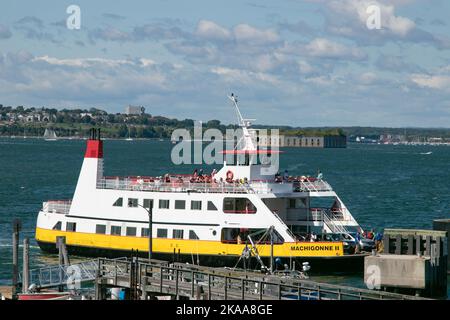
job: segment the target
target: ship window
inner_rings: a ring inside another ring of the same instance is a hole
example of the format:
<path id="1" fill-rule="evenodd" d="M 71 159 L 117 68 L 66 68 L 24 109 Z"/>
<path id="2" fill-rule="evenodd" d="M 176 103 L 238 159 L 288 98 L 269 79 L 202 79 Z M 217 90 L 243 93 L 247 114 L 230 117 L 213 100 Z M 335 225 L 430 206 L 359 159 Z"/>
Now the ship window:
<path id="1" fill-rule="evenodd" d="M 167 229 L 157 229 L 157 237 L 160 238 L 167 238 L 168 233 Z"/>
<path id="2" fill-rule="evenodd" d="M 149 229 L 147 228 L 141 228 L 141 237 L 148 237 L 149 235 Z"/>
<path id="3" fill-rule="evenodd" d="M 106 234 L 106 225 L 102 225 L 98 224 L 96 226 L 96 233 L 99 234 Z"/>
<path id="4" fill-rule="evenodd" d="M 218 210 L 217 209 L 217 208 L 212 201 L 208 201 L 207 208 L 207 210 L 214 211 Z"/>
<path id="5" fill-rule="evenodd" d="M 256 208 L 249 199 L 245 198 L 224 198 L 223 205 L 223 211 L 226 213 L 248 214 L 252 214 L 256 213 L 257 209 Z"/>
<path id="6" fill-rule="evenodd" d="M 121 227 L 119 226 L 111 226 L 111 235 L 121 235 Z"/>
<path id="7" fill-rule="evenodd" d="M 143 207 L 147 209 L 153 208 L 153 199 L 143 199 Z"/>
<path id="8" fill-rule="evenodd" d="M 66 231 L 68 231 L 75 232 L 76 230 L 76 223 L 72 222 L 67 222 L 66 225 Z"/>
<path id="9" fill-rule="evenodd" d="M 159 208 L 162 209 L 169 209 L 169 200 L 159 200 Z"/>
<path id="10" fill-rule="evenodd" d="M 175 209 L 185 209 L 185 200 L 175 200 Z"/>
<path id="11" fill-rule="evenodd" d="M 236 228 L 223 228 L 221 235 L 221 241 L 227 243 L 235 243 L 237 244 L 246 243 L 249 235 L 251 237 L 252 241 L 257 242 L 260 244 L 270 244 L 270 236 L 267 229 L 258 229 Z M 275 230 L 273 231 L 274 239 L 274 244 L 281 244 L 285 241 L 280 234 Z"/>
<path id="12" fill-rule="evenodd" d="M 191 210 L 201 210 L 202 201 L 193 201 L 195 200 L 191 201 Z"/>
<path id="13" fill-rule="evenodd" d="M 176 239 L 183 239 L 183 236 L 184 230 L 178 229 L 174 229 L 173 232 L 173 238 Z"/>
<path id="14" fill-rule="evenodd" d="M 56 230 L 61 230 L 62 223 L 63 222 L 59 221 L 54 225 L 55 226 L 51 229 Z"/>
<path id="15" fill-rule="evenodd" d="M 199 238 L 195 232 L 196 231 L 190 230 L 189 231 L 189 239 L 196 240 L 200 239 Z"/>
<path id="16" fill-rule="evenodd" d="M 136 227 L 127 227 L 126 230 L 126 235 L 129 236 L 136 236 Z"/>
<path id="17" fill-rule="evenodd" d="M 128 207 L 138 207 L 138 199 L 136 198 L 128 198 Z"/>
<path id="18" fill-rule="evenodd" d="M 123 198 L 121 197 L 119 198 L 114 202 L 113 206 L 120 207 L 124 206 L 123 205 Z"/>
<path id="19" fill-rule="evenodd" d="M 301 208 L 305 208 L 306 206 L 306 199 L 304 198 L 291 198 L 287 200 L 289 200 L 288 207 L 290 209 Z"/>

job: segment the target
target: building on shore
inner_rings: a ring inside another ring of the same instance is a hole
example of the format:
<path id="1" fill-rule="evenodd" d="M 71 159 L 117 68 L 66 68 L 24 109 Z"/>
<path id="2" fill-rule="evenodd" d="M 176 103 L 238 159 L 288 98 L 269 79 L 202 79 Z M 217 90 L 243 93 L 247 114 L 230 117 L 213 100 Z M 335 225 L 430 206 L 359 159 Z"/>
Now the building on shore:
<path id="1" fill-rule="evenodd" d="M 315 148 L 346 148 L 347 142 L 346 136 L 340 135 L 309 136 L 298 136 L 280 135 L 277 137 L 273 137 L 269 135 L 267 136 L 259 136 L 258 141 L 258 145 L 261 147 L 292 147 Z"/>
<path id="2" fill-rule="evenodd" d="M 132 106 L 130 105 L 126 107 L 125 112 L 126 115 L 141 115 L 145 113 L 145 108 L 141 106 Z"/>

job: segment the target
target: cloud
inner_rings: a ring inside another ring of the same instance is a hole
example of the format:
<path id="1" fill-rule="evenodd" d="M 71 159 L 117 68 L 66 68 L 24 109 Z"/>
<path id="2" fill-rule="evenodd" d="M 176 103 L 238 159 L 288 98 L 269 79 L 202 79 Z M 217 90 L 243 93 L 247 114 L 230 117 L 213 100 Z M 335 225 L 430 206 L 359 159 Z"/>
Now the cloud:
<path id="1" fill-rule="evenodd" d="M 398 56 L 381 54 L 375 62 L 375 66 L 385 71 L 404 73 L 402 72 L 415 73 L 424 72 L 423 68 L 417 65 L 410 63 L 406 61 L 405 57 L 401 56 Z"/>
<path id="2" fill-rule="evenodd" d="M 317 35 L 318 31 L 305 22 L 301 20 L 294 23 L 290 23 L 285 21 L 283 22 L 279 22 L 278 25 L 278 29 L 282 31 L 287 31 L 298 34 L 308 36 L 313 36 Z"/>
<path id="3" fill-rule="evenodd" d="M 126 18 L 124 16 L 112 13 L 106 13 L 102 14 L 102 17 L 113 20 L 125 20 Z"/>
<path id="4" fill-rule="evenodd" d="M 257 28 L 251 26 L 247 24 L 240 24 L 235 26 L 233 30 L 234 36 L 237 42 L 242 42 L 250 44 L 259 45 L 269 44 L 279 42 L 280 38 L 276 31 L 269 29 L 261 30 Z"/>
<path id="5" fill-rule="evenodd" d="M 31 16 L 27 16 L 20 19 L 14 23 L 14 28 L 19 31 L 23 33 L 26 38 L 34 40 L 44 41 L 48 41 L 54 43 L 61 43 L 62 41 L 57 39 L 53 33 L 47 32 L 43 21 L 37 17 Z"/>
<path id="6" fill-rule="evenodd" d="M 419 28 L 412 19 L 396 14 L 396 6 L 405 5 L 412 3 L 412 1 L 364 0 L 309 0 L 321 4 L 325 18 L 325 28 L 331 34 L 351 39 L 362 45 L 380 45 L 392 41 L 398 41 L 414 43 L 426 43 L 434 45 L 439 48 L 448 48 L 448 44 L 444 38 L 435 36 L 429 32 Z M 368 7 L 373 5 L 377 6 L 380 10 L 381 29 L 369 29 L 366 24 L 368 19 L 374 12 L 367 11 Z"/>
<path id="7" fill-rule="evenodd" d="M 418 86 L 424 88 L 428 88 L 450 92 L 450 74 L 438 74 L 434 75 L 422 74 L 413 74 L 411 77 L 411 81 L 417 85 Z"/>
<path id="8" fill-rule="evenodd" d="M 12 34 L 9 28 L 8 27 L 1 24 L 0 25 L 0 39 L 6 39 L 11 38 Z"/>
<path id="9" fill-rule="evenodd" d="M 439 19 L 433 19 L 430 23 L 430 25 L 437 26 L 445 26 L 447 25 L 443 20 Z"/>
<path id="10" fill-rule="evenodd" d="M 42 20 L 36 17 L 32 16 L 27 16 L 18 20 L 15 24 L 18 26 L 22 26 L 26 25 L 27 26 L 31 26 L 39 29 L 43 29 L 44 28 L 44 24 Z"/>
<path id="11" fill-rule="evenodd" d="M 100 28 L 96 28 L 90 31 L 89 34 L 89 39 L 91 39 L 91 41 L 95 42 L 95 40 L 112 41 L 116 41 L 120 42 L 131 41 L 133 36 L 126 32 L 117 29 L 113 27 L 107 26 L 109 27 Z"/>
<path id="12" fill-rule="evenodd" d="M 227 29 L 221 26 L 220 26 L 212 21 L 204 20 L 200 20 L 198 23 L 195 33 L 198 37 L 209 40 L 218 40 L 223 41 L 231 39 L 231 32 Z"/>
<path id="13" fill-rule="evenodd" d="M 360 49 L 352 47 L 348 47 L 336 42 L 334 42 L 324 38 L 316 38 L 309 43 L 305 46 L 305 50 L 307 54 L 314 57 L 325 58 L 347 58 L 359 60 L 367 58 L 367 55 Z"/>

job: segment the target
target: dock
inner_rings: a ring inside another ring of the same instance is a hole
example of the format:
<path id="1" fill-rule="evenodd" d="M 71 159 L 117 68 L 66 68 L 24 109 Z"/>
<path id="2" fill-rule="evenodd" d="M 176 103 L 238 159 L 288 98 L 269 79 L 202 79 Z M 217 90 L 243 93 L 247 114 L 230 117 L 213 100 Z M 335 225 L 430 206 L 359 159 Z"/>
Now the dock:
<path id="1" fill-rule="evenodd" d="M 124 291 L 124 299 L 135 300 L 166 299 L 177 300 L 417 300 L 425 298 L 415 296 L 322 283 L 314 281 L 290 277 L 251 271 L 207 267 L 180 263 L 171 263 L 167 261 L 138 259 L 134 258 L 111 259 L 101 258 L 86 261 L 68 266 L 58 265 L 34 270 L 30 270 L 30 282 L 43 289 L 56 288 L 66 285 L 73 277 L 75 269 L 79 276 L 77 282 L 82 283 L 88 282 L 95 285 L 95 300 L 104 300 L 108 298 L 108 291 L 115 288 Z"/>

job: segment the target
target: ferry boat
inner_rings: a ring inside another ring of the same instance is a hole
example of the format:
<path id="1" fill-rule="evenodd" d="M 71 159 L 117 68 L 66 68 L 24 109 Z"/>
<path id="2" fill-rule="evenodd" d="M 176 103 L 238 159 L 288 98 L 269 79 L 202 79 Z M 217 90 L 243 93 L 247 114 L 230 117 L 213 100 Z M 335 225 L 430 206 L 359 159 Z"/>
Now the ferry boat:
<path id="1" fill-rule="evenodd" d="M 313 271 L 327 269 L 335 271 L 362 269 L 364 254 L 347 253 L 345 239 L 333 236 L 350 232 L 362 232 L 361 227 L 331 186 L 324 179 L 299 176 L 265 175 L 264 165 L 258 161 L 260 154 L 273 154 L 280 151 L 258 149 L 254 139 L 255 133 L 250 121 L 242 118 L 236 99 L 232 94 L 231 98 L 237 111 L 243 135 L 239 148 L 222 152 L 236 156 L 236 163 L 224 162 L 223 167 L 212 175 L 185 174 L 168 174 L 163 177 L 112 177 L 104 175 L 103 144 L 99 131 L 93 130 L 87 144 L 83 162 L 72 200 L 50 200 L 45 202 L 38 215 L 35 237 L 41 249 L 48 252 L 56 252 L 56 237 L 65 236 L 69 253 L 84 256 L 100 256 L 113 257 L 128 256 L 137 249 L 140 255 L 147 256 L 149 249 L 149 212 L 152 212 L 152 258 L 211 266 L 236 266 L 238 261 L 248 259 L 254 263 L 268 266 L 274 263 L 300 269 L 303 263 L 308 261 Z M 312 241 L 307 236 L 312 235 Z"/>

